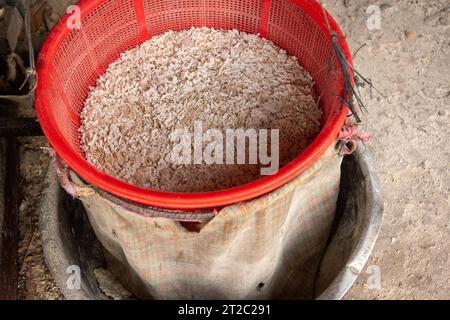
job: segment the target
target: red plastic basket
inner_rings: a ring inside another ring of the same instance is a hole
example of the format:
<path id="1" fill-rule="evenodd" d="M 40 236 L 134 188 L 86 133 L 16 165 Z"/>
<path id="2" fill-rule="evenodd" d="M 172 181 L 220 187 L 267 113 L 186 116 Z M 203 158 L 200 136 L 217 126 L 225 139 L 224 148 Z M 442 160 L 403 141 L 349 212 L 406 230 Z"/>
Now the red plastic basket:
<path id="1" fill-rule="evenodd" d="M 333 18 L 314 0 L 82 0 L 76 4 L 81 10 L 81 29 L 71 29 L 66 26 L 70 15 L 65 15 L 53 29 L 41 50 L 37 66 L 38 82 L 36 93 L 36 110 L 43 130 L 51 145 L 62 159 L 80 176 L 92 184 L 120 198 L 148 206 L 170 209 L 190 210 L 220 207 L 255 198 L 274 190 L 298 176 L 316 161 L 335 140 L 345 121 L 348 111 L 336 97 L 343 95 L 343 80 L 331 44 L 331 36 L 324 14 L 327 14 L 330 28 L 337 34 L 340 45 L 349 62 L 352 61 L 344 36 Z M 235 29 L 260 35 L 267 38 L 297 57 L 301 65 L 310 72 L 315 81 L 316 89 L 321 95 L 321 106 L 323 110 L 322 131 L 308 148 L 293 161 L 284 167 L 276 174 L 245 185 L 221 191 L 191 194 L 169 193 L 146 189 L 131 185 L 100 172 L 86 161 L 80 148 L 79 136 L 80 114 L 89 89 L 112 62 L 119 58 L 120 53 L 137 46 L 151 37 L 172 30 L 177 31 L 202 26 L 224 29 Z"/>

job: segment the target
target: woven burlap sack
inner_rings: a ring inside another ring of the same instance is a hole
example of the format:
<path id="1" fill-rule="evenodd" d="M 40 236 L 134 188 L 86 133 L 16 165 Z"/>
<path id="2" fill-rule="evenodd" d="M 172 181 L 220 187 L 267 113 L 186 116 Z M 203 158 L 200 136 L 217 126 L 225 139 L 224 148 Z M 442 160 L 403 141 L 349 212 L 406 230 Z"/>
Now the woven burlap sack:
<path id="1" fill-rule="evenodd" d="M 334 218 L 339 190 L 341 157 L 336 146 L 332 146 L 315 164 L 295 179 L 277 190 L 257 199 L 229 206 L 217 211 L 184 213 L 163 211 L 136 206 L 117 199 L 88 185 L 72 173 L 70 179 L 76 195 L 83 202 L 94 231 L 110 258 L 111 268 L 127 287 L 140 298 L 171 299 L 267 299 L 271 298 L 308 299 L 314 297 L 314 283 Z M 186 228 L 186 221 L 196 222 Z"/>

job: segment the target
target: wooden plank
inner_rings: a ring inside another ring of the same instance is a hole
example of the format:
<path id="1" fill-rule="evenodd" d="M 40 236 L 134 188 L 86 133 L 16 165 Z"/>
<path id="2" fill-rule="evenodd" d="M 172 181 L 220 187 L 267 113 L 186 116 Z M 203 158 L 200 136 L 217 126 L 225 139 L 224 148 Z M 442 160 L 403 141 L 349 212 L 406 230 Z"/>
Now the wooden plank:
<path id="1" fill-rule="evenodd" d="M 37 119 L 33 118 L 6 118 L 0 117 L 0 137 L 11 137 L 16 136 L 14 137 L 29 136 L 39 136 L 43 135 L 41 128 Z"/>
<path id="2" fill-rule="evenodd" d="M 19 164 L 17 142 L 16 137 L 0 137 L 0 300 L 13 300 L 17 299 L 17 292 L 18 276 L 17 269 L 18 247 L 18 212 L 19 190 Z M 15 112 L 10 108 L 0 108 L 1 117 L 7 113 L 10 115 Z"/>

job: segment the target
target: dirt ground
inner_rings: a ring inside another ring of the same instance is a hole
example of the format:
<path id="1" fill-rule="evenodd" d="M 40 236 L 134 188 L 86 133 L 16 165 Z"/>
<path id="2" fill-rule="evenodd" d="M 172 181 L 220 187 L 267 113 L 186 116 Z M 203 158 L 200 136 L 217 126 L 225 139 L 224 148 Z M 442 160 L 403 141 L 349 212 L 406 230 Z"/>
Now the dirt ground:
<path id="1" fill-rule="evenodd" d="M 39 218 L 36 213 L 36 210 L 40 200 L 42 186 L 49 160 L 49 154 L 42 148 L 47 146 L 46 142 L 44 138 L 20 138 L 20 151 L 21 163 L 20 167 L 21 179 L 21 188 L 22 200 L 19 207 L 19 236 L 20 234 L 18 270 L 19 274 L 19 299 L 35 300 L 38 299 L 51 300 L 63 298 L 59 290 L 54 283 L 52 277 L 45 264 L 40 238 L 38 222 Z"/>
<path id="2" fill-rule="evenodd" d="M 370 146 L 376 160 L 385 200 L 384 222 L 378 241 L 368 265 L 378 266 L 381 271 L 381 288 L 373 291 L 367 287 L 367 274 L 362 274 L 357 283 L 347 295 L 347 299 L 450 299 L 450 212 L 449 208 L 450 174 L 450 116 L 450 2 L 446 0 L 404 0 L 396 1 L 340 0 L 336 1 L 325 1 L 327 7 L 344 30 L 353 52 L 363 44 L 368 44 L 356 56 L 354 63 L 361 73 L 372 79 L 376 87 L 385 94 L 385 99 L 374 94 L 372 99 L 369 90 L 362 90 L 369 112 L 365 120 L 365 130 L 373 134 Z M 369 5 L 378 5 L 381 9 L 381 29 L 369 31 L 366 22 L 370 15 L 365 12 Z"/>
<path id="3" fill-rule="evenodd" d="M 353 51 L 366 44 L 359 52 L 354 62 L 359 71 L 371 80 L 384 96 L 380 96 L 365 87 L 362 92 L 369 111 L 364 120 L 364 129 L 374 135 L 369 145 L 376 159 L 385 200 L 385 210 L 384 223 L 376 246 L 367 266 L 378 266 L 381 271 L 381 288 L 369 290 L 367 273 L 363 273 L 345 298 L 350 299 L 450 299 L 450 212 L 449 208 L 450 174 L 450 147 L 448 142 L 450 135 L 450 2 L 446 0 L 405 0 L 391 1 L 359 0 L 322 1 L 344 30 Z M 20 207 L 21 217 L 21 246 L 19 266 L 21 273 L 20 298 L 34 299 L 61 299 L 61 295 L 53 283 L 43 261 L 35 213 L 39 198 L 48 158 L 43 137 L 21 139 L 21 167 L 23 200 Z M 380 7 L 380 29 L 370 30 L 366 24 L 370 15 L 365 11 L 371 4 Z"/>

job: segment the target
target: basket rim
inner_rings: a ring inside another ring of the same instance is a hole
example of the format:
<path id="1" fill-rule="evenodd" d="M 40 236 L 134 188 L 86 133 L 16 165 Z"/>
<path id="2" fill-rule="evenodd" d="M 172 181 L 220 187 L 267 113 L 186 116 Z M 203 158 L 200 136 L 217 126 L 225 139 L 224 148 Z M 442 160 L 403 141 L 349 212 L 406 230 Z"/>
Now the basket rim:
<path id="1" fill-rule="evenodd" d="M 241 202 L 251 200 L 273 191 L 292 180 L 314 164 L 336 140 L 340 131 L 344 124 L 348 114 L 348 108 L 343 106 L 340 112 L 334 112 L 326 122 L 321 131 L 310 145 L 303 152 L 273 175 L 264 177 L 244 185 L 222 190 L 199 193 L 176 193 L 142 188 L 125 182 L 108 175 L 98 170 L 72 148 L 61 135 L 54 125 L 55 121 L 50 111 L 50 107 L 47 102 L 46 95 L 49 90 L 50 77 L 53 67 L 53 59 L 60 45 L 70 31 L 66 26 L 69 15 L 65 14 L 54 27 L 47 38 L 40 52 L 37 64 L 38 84 L 35 93 L 36 112 L 43 131 L 49 143 L 56 153 L 73 170 L 81 177 L 90 183 L 117 197 L 146 206 L 183 211 L 207 209 L 216 209 Z M 349 63 L 353 64 L 351 54 L 343 33 L 334 19 L 326 10 L 322 11 L 322 6 L 315 0 L 291 0 L 313 19 L 318 24 L 325 35 L 331 37 L 329 30 L 323 20 L 323 11 L 327 14 L 331 29 L 337 34 L 343 51 Z M 89 13 L 105 0 L 80 0 L 77 4 L 83 16 Z M 339 94 L 343 95 L 343 84 L 339 89 Z"/>

